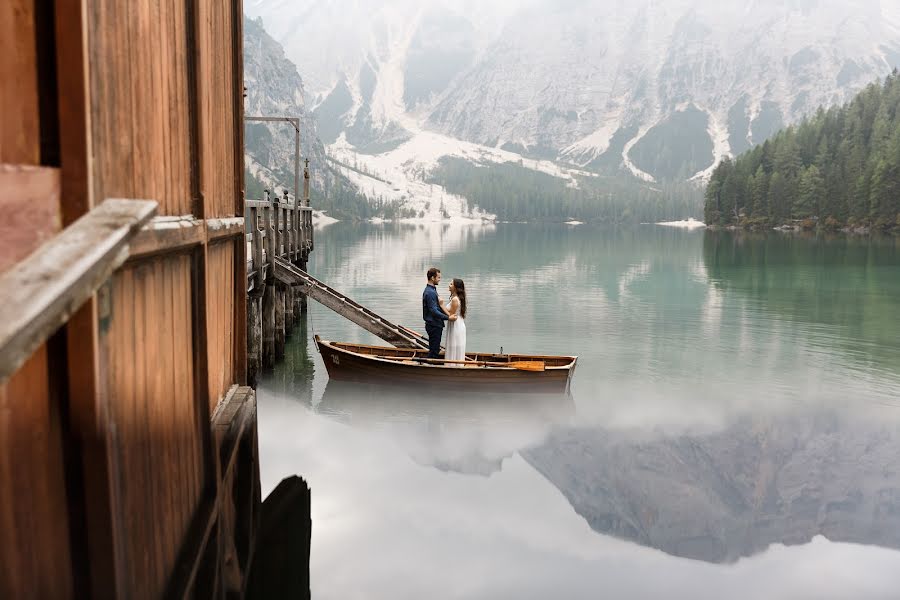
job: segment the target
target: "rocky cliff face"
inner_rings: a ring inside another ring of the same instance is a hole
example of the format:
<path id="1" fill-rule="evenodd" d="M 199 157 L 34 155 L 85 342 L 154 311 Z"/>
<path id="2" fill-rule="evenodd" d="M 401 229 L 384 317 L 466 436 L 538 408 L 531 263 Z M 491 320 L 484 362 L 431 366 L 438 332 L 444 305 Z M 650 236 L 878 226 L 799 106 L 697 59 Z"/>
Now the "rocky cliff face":
<path id="1" fill-rule="evenodd" d="M 285 57 L 283 49 L 265 30 L 261 21 L 244 17 L 244 62 L 245 116 L 286 116 L 300 118 L 301 158 L 309 158 L 312 186 L 320 190 L 331 184 L 331 177 L 328 173 L 324 146 L 318 136 L 315 122 L 306 108 L 304 85 L 295 65 Z M 245 126 L 245 161 L 250 173 L 265 185 L 294 191 L 294 167 L 295 129 L 288 122 L 274 123 L 247 122 Z"/>
<path id="2" fill-rule="evenodd" d="M 792 544 L 805 543 L 820 533 L 833 541 L 852 542 L 900 548 L 900 436 L 895 424 L 865 422 L 831 415 L 820 415 L 814 418 L 748 419 L 718 434 L 642 437 L 595 430 L 574 430 L 556 433 L 540 447 L 523 453 L 525 459 L 555 485 L 595 531 L 620 537 L 676 555 L 713 562 L 729 562 L 761 551 L 775 543 Z"/>
<path id="3" fill-rule="evenodd" d="M 900 9 L 885 0 L 641 0 L 496 2 L 489 6 L 469 0 L 327 3 L 250 0 L 245 9 L 263 20 L 310 81 L 320 128 L 328 131 L 326 144 L 343 138 L 360 151 L 375 153 L 395 148 L 422 126 L 456 139 L 600 169 L 626 168 L 643 178 L 684 179 L 704 174 L 718 157 L 740 152 L 821 106 L 843 102 L 871 81 L 900 65 Z"/>

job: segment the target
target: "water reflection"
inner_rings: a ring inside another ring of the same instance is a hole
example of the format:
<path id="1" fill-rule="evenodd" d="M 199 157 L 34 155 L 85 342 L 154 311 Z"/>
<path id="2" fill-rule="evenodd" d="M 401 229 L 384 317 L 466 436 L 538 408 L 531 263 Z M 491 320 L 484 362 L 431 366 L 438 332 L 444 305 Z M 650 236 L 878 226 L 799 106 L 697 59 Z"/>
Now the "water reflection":
<path id="1" fill-rule="evenodd" d="M 703 239 L 703 259 L 709 279 L 716 289 L 731 299 L 720 319 L 734 319 L 738 312 L 750 307 L 757 307 L 790 324 L 799 324 L 804 334 L 804 341 L 824 352 L 838 351 L 861 374 L 895 377 L 900 369 L 900 266 L 900 238 L 836 237 L 825 239 L 810 235 L 801 237 L 754 233 L 707 232 Z"/>
<path id="2" fill-rule="evenodd" d="M 329 381 L 316 410 L 323 415 L 356 428 L 381 431 L 390 436 L 420 465 L 466 474 L 487 476 L 501 470 L 503 461 L 520 449 L 538 443 L 546 437 L 552 425 L 567 422 L 574 416 L 574 402 L 568 394 L 458 394 L 451 388 L 438 395 L 432 391 L 390 386 L 374 386 L 338 381 Z"/>
<path id="3" fill-rule="evenodd" d="M 265 492 L 287 473 L 302 473 L 314 491 L 313 577 L 315 597 L 369 597 L 593 598 L 599 589 L 611 597 L 772 598 L 894 598 L 900 566 L 900 382 L 900 260 L 897 243 L 720 234 L 653 228 L 630 230 L 501 225 L 492 228 L 450 229 L 337 224 L 320 234 L 310 271 L 398 323 L 420 324 L 423 270 L 436 263 L 447 277 L 463 276 L 470 290 L 469 345 L 473 349 L 580 355 L 571 396 L 561 401 L 461 396 L 450 388 L 437 395 L 399 393 L 330 381 L 309 337 L 379 343 L 368 334 L 315 304 L 289 343 L 285 361 L 261 382 L 259 393 L 261 472 Z"/>
<path id="4" fill-rule="evenodd" d="M 523 452 L 525 459 L 553 483 L 594 530 L 640 543 L 674 555 L 714 562 L 728 562 L 760 552 L 773 544 L 805 544 L 818 534 L 831 540 L 900 548 L 900 409 L 857 407 L 852 414 L 845 411 L 796 411 L 780 415 L 742 417 L 723 430 L 662 435 L 651 431 L 619 431 L 571 428 L 553 433 L 542 446 Z"/>

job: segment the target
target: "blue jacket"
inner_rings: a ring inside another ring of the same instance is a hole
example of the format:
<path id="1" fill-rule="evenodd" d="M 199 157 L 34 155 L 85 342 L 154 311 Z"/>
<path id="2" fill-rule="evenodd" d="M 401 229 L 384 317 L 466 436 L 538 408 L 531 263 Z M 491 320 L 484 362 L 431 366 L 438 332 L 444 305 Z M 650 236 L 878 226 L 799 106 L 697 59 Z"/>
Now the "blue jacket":
<path id="1" fill-rule="evenodd" d="M 443 328 L 444 324 L 448 317 L 438 304 L 438 295 L 435 287 L 429 284 L 425 287 L 422 298 L 423 312 L 423 318 L 426 324 L 441 327 Z"/>

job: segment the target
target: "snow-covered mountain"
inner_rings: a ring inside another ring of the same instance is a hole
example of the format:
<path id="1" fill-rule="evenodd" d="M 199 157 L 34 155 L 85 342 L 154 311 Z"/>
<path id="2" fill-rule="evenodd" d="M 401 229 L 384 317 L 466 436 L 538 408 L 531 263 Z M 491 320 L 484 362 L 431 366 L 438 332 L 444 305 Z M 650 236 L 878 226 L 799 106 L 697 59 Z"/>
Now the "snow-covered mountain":
<path id="1" fill-rule="evenodd" d="M 317 122 L 307 108 L 305 85 L 296 67 L 285 55 L 283 47 L 269 35 L 260 19 L 244 18 L 244 54 L 245 116 L 299 117 L 301 156 L 309 159 L 315 207 L 355 217 L 366 216 L 377 218 L 389 215 L 428 221 L 484 221 L 494 218 L 462 197 L 446 192 L 440 185 L 426 183 L 414 175 L 420 172 L 413 162 L 396 155 L 387 162 L 371 164 L 359 161 L 354 147 L 333 145 L 328 156 L 318 130 Z M 247 190 L 250 195 L 261 195 L 263 186 L 276 190 L 293 189 L 295 131 L 290 123 L 246 121 L 245 126 L 245 164 L 248 171 Z M 440 145 L 434 146 L 432 137 L 424 137 L 425 144 L 431 146 L 432 161 L 438 156 L 470 149 L 454 141 L 453 147 L 442 153 Z M 521 157 L 507 153 L 492 152 L 501 160 L 516 160 Z M 559 172 L 559 168 L 543 160 L 544 168 Z"/>
<path id="2" fill-rule="evenodd" d="M 870 82 L 900 64 L 900 3 L 895 0 L 500 0 L 492 3 L 451 0 L 246 0 L 245 11 L 260 18 L 304 76 L 323 142 L 369 155 L 388 152 L 423 135 L 439 138 L 443 147 L 456 140 L 593 169 L 627 168 L 643 178 L 682 179 L 704 174 L 719 157 L 744 150 L 821 106 L 842 103 Z"/>

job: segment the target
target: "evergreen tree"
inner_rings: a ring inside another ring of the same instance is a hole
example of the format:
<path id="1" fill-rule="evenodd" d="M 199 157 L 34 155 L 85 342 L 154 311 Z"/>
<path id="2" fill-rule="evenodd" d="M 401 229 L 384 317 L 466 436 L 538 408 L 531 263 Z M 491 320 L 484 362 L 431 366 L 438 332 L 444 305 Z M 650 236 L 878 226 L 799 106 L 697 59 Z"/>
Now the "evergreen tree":
<path id="1" fill-rule="evenodd" d="M 741 215 L 752 215 L 751 223 L 770 222 L 776 224 L 795 218 L 820 217 L 819 222 L 868 224 L 884 228 L 900 226 L 900 83 L 900 76 L 896 70 L 883 81 L 870 85 L 845 106 L 818 110 L 813 116 L 797 126 L 786 128 L 759 146 L 732 160 L 724 160 L 713 172 L 705 194 L 704 214 L 710 225 L 725 225 L 742 223 Z"/>
<path id="2" fill-rule="evenodd" d="M 750 184 L 750 191 L 752 206 L 752 216 L 758 218 L 768 216 L 767 204 L 767 200 L 769 184 L 769 177 L 761 164 L 757 168 L 755 175 L 752 176 Z"/>
<path id="3" fill-rule="evenodd" d="M 768 213 L 769 217 L 779 223 L 783 223 L 789 216 L 790 212 L 788 208 L 790 203 L 788 178 L 780 172 L 776 171 L 771 178 L 768 193 Z"/>
<path id="4" fill-rule="evenodd" d="M 814 164 L 803 170 L 800 178 L 799 189 L 794 201 L 793 209 L 793 213 L 796 218 L 803 219 L 818 215 L 819 211 L 819 205 L 824 195 L 825 185 L 818 168 Z"/>

